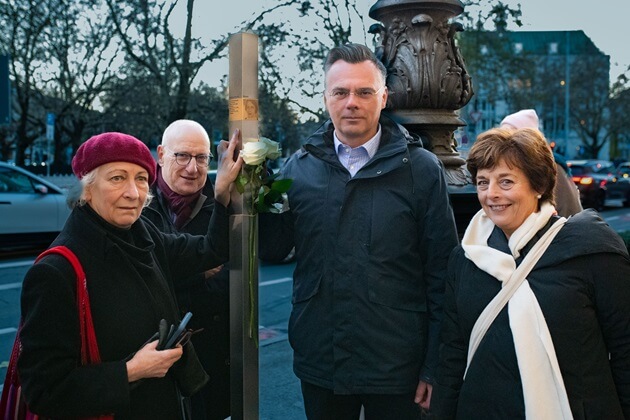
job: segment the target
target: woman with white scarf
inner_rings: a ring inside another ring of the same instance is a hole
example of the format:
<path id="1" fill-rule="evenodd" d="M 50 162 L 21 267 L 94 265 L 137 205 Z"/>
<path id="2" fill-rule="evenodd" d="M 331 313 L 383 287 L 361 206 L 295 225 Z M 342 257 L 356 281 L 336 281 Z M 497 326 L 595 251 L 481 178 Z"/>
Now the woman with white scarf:
<path id="1" fill-rule="evenodd" d="M 467 158 L 467 165 L 475 183 L 482 208 L 472 219 L 459 246 L 451 253 L 445 296 L 440 359 L 430 408 L 435 419 L 630 419 L 630 258 L 622 239 L 591 209 L 566 219 L 558 216 L 554 206 L 555 167 L 552 154 L 541 131 L 530 129 L 513 130 L 493 129 L 479 135 Z"/>

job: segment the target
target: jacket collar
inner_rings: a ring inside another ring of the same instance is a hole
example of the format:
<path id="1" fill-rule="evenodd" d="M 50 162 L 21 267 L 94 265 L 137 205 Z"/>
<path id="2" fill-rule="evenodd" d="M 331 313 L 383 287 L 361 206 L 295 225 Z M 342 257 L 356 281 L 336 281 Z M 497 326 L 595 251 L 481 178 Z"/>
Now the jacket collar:
<path id="1" fill-rule="evenodd" d="M 411 145 L 423 147 L 421 141 L 413 138 L 405 128 L 385 115 L 381 115 L 379 122 L 381 126 L 382 133 L 379 148 L 374 156 L 366 166 L 368 167 L 382 159 L 396 155 L 407 153 L 407 147 Z M 328 120 L 318 128 L 316 132 L 311 135 L 300 151 L 301 155 L 311 154 L 316 157 L 330 164 L 341 166 L 335 151 L 333 138 L 334 126 L 331 120 Z"/>
<path id="2" fill-rule="evenodd" d="M 105 258 L 112 249 L 118 248 L 116 237 L 116 227 L 104 225 L 108 223 L 103 220 L 92 210 L 82 207 L 75 207 L 67 221 L 67 234 L 63 233 L 59 238 L 66 236 L 65 240 L 73 241 L 73 236 L 79 232 L 82 239 L 77 242 L 80 246 L 89 247 L 92 254 L 101 255 Z M 128 231 L 128 235 L 132 238 L 135 247 L 143 253 L 151 252 L 155 246 L 152 238 L 143 221 L 141 216 L 131 227 Z"/>

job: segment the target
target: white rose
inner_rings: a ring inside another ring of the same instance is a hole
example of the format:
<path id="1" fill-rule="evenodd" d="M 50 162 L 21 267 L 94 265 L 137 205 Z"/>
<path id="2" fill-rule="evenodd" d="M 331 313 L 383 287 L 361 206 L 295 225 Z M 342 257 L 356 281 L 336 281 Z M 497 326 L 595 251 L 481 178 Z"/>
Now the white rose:
<path id="1" fill-rule="evenodd" d="M 261 137 L 261 142 L 262 142 L 266 145 L 267 149 L 267 158 L 273 160 L 274 160 L 281 156 L 281 149 L 278 142 L 276 142 L 264 137 Z"/>
<path id="2" fill-rule="evenodd" d="M 267 156 L 267 146 L 265 143 L 258 141 L 253 141 L 251 142 L 244 143 L 243 148 L 240 153 L 246 165 L 258 165 L 264 162 Z"/>

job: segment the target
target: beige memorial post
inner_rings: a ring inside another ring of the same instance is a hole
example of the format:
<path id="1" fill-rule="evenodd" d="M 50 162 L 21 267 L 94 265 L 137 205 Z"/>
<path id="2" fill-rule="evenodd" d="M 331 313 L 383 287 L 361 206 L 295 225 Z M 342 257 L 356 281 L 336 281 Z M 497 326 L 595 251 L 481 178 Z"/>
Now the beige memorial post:
<path id="1" fill-rule="evenodd" d="M 253 212 L 251 204 L 252 196 L 246 192 L 233 203 L 235 214 L 230 217 L 230 323 L 231 420 L 255 420 L 259 418 L 259 370 L 258 333 L 258 287 L 257 228 L 258 216 Z M 252 33 L 237 33 L 229 38 L 229 130 L 232 134 L 237 127 L 241 131 L 243 142 L 258 141 L 258 36 Z"/>

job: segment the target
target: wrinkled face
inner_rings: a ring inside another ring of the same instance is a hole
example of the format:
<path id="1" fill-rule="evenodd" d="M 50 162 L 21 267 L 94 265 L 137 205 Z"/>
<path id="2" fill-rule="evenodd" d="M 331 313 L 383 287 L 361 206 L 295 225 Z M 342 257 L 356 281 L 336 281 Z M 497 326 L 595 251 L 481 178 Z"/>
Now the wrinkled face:
<path id="1" fill-rule="evenodd" d="M 384 80 L 378 69 L 372 62 L 366 61 L 354 64 L 339 60 L 332 65 L 326 74 L 326 92 L 324 96 L 324 102 L 335 128 L 336 135 L 342 143 L 352 147 L 358 147 L 372 138 L 378 130 L 378 123 L 381 111 L 386 106 L 387 98 L 387 89 L 384 84 Z M 348 92 L 353 93 L 348 95 L 334 95 L 335 92 Z M 361 95 L 360 92 L 372 92 L 374 95 Z"/>
<path id="2" fill-rule="evenodd" d="M 162 177 L 172 191 L 183 196 L 193 194 L 203 188 L 207 179 L 207 166 L 199 166 L 194 157 L 185 165 L 181 165 L 176 161 L 175 153 L 193 156 L 210 154 L 210 147 L 209 140 L 201 132 L 184 127 L 168 139 L 165 140 L 162 145 L 158 146 L 158 163 L 161 167 Z"/>
<path id="3" fill-rule="evenodd" d="M 94 182 L 86 187 L 84 193 L 85 200 L 96 213 L 109 223 L 119 228 L 128 229 L 139 218 L 146 200 L 149 189 L 149 176 L 147 171 L 139 165 L 126 162 L 113 162 L 102 165 L 96 169 L 96 176 Z"/>
<path id="4" fill-rule="evenodd" d="M 516 167 L 511 168 L 502 160 L 495 168 L 477 170 L 477 194 L 482 208 L 495 225 L 502 229 L 508 238 L 531 214 L 538 211 L 538 192 L 533 189 L 528 179 L 522 170 Z"/>

